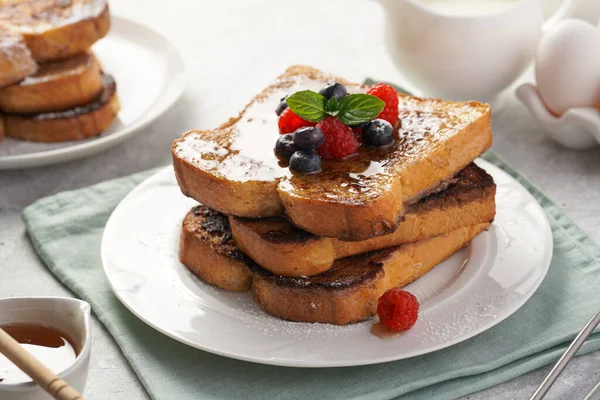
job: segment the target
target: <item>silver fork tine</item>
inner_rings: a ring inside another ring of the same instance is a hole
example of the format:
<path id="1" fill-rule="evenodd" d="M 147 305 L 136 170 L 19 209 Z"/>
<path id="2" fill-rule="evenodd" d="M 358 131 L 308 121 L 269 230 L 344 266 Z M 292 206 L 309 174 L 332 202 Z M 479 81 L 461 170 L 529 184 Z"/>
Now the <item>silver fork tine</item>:
<path id="1" fill-rule="evenodd" d="M 563 371 L 566 366 L 577 352 L 591 333 L 600 322 L 600 312 L 598 312 L 584 327 L 570 345 L 561 357 L 530 399 L 531 400 L 542 400 L 550 388 Z M 596 389 L 593 389 L 591 393 L 593 396 Z"/>
<path id="2" fill-rule="evenodd" d="M 584 400 L 600 400 L 600 382 L 598 382 L 598 383 L 586 396 Z"/>

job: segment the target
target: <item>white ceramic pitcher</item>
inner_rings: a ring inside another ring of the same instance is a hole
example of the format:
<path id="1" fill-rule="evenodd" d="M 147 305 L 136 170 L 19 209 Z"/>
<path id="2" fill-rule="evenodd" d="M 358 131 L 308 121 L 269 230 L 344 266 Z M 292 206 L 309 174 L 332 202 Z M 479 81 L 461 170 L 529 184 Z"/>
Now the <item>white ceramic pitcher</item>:
<path id="1" fill-rule="evenodd" d="M 386 40 L 391 54 L 399 69 L 424 95 L 452 100 L 481 100 L 497 106 L 497 96 L 520 76 L 533 59 L 544 26 L 548 26 L 570 14 L 574 0 L 565 0 L 551 18 L 544 24 L 540 0 L 506 0 L 508 6 L 497 12 L 467 14 L 438 12 L 417 0 L 379 0 L 385 9 L 386 21 Z"/>

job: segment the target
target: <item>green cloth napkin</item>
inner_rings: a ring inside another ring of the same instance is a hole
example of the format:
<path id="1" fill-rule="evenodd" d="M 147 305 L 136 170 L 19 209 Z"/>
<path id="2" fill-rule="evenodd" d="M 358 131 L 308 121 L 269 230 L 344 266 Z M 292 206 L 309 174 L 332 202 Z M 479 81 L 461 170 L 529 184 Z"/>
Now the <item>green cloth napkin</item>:
<path id="1" fill-rule="evenodd" d="M 111 212 L 126 194 L 154 171 L 149 171 L 103 183 L 84 189 L 61 193 L 38 201 L 23 211 L 23 218 L 36 251 L 54 275 L 77 295 L 91 304 L 95 313 L 112 335 L 153 399 L 238 399 L 296 398 L 309 399 L 327 398 L 420 399 L 451 398 L 471 393 L 508 380 L 556 360 L 575 335 L 600 307 L 600 249 L 548 198 L 495 155 L 487 154 L 485 158 L 518 179 L 538 200 L 548 215 L 554 235 L 554 254 L 549 273 L 535 295 L 515 314 L 495 327 L 467 341 L 443 350 L 411 359 L 370 366 L 322 369 L 298 369 L 255 364 L 225 358 L 188 347 L 164 336 L 143 323 L 126 309 L 112 293 L 102 270 L 100 258 L 100 244 L 104 226 Z M 600 333 L 596 332 L 584 346 L 581 352 L 585 353 L 600 349 Z"/>

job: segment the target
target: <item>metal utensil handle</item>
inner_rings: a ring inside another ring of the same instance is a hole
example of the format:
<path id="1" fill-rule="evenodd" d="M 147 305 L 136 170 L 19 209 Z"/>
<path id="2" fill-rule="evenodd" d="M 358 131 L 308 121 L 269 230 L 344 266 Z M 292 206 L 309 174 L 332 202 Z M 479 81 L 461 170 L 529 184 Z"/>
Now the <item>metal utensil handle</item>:
<path id="1" fill-rule="evenodd" d="M 591 333 L 600 322 L 600 312 L 598 312 L 584 327 L 564 353 L 530 399 L 531 400 L 541 400 L 543 398 L 567 365 L 580 348 Z"/>
<path id="2" fill-rule="evenodd" d="M 588 393 L 584 399 L 585 400 L 600 400 L 600 382 L 598 382 L 598 384 Z"/>

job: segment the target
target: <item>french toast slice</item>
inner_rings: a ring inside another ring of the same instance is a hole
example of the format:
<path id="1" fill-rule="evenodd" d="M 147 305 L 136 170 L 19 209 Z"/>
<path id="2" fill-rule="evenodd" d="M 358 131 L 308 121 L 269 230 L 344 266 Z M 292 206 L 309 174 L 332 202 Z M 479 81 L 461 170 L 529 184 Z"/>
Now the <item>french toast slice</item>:
<path id="1" fill-rule="evenodd" d="M 252 274 L 248 266 L 252 262 L 237 246 L 232 236 L 227 217 L 218 212 L 203 206 L 196 206 L 185 217 L 182 226 L 179 251 L 180 261 L 192 272 L 198 277 L 215 286 L 228 291 L 245 291 L 251 289 Z"/>
<path id="2" fill-rule="evenodd" d="M 102 75 L 103 88 L 99 96 L 90 103 L 62 111 L 33 114 L 4 114 L 4 128 L 6 136 L 26 140 L 40 142 L 58 142 L 83 139 L 98 135 L 107 129 L 113 123 L 120 108 L 119 100 L 116 94 L 116 83 L 110 75 Z"/>
<path id="3" fill-rule="evenodd" d="M 438 264 L 469 244 L 474 237 L 489 227 L 490 223 L 483 223 L 461 228 L 442 235 L 402 246 L 346 258 L 336 261 L 331 269 L 322 274 L 306 278 L 281 277 L 273 274 L 255 264 L 249 265 L 255 275 L 253 286 L 255 298 L 265 311 L 281 318 L 298 322 L 327 323 L 338 325 L 344 325 L 365 319 L 375 315 L 378 299 L 386 291 L 395 287 L 403 287 L 422 276 Z"/>
<path id="4" fill-rule="evenodd" d="M 493 221 L 495 214 L 495 185 L 491 176 L 472 162 L 454 178 L 452 183 L 445 190 L 432 194 L 409 206 L 403 220 L 394 233 L 357 242 L 345 242 L 334 238 L 320 237 L 299 229 L 283 218 L 279 217 L 252 219 L 230 216 L 229 220 L 235 241 L 245 254 L 263 268 L 276 275 L 295 277 L 316 275 L 327 271 L 337 259 L 414 242 L 446 233 L 464 227 Z"/>
<path id="5" fill-rule="evenodd" d="M 23 36 L 32 55 L 36 61 L 41 62 L 66 58 L 85 51 L 91 47 L 96 41 L 105 36 L 110 27 L 110 14 L 107 0 L 3 0 L 0 4 L 0 24 L 6 25 Z"/>
<path id="6" fill-rule="evenodd" d="M 66 59 L 42 64 L 36 73 L 13 85 L 0 89 L 0 110 L 6 113 L 27 114 L 60 111 L 86 104 L 94 100 L 99 95 L 103 88 L 101 67 L 92 52 L 85 52 Z"/>
<path id="7" fill-rule="evenodd" d="M 463 227 L 439 236 L 400 246 L 344 258 L 336 261 L 331 269 L 322 274 L 311 277 L 284 277 L 273 274 L 257 265 L 238 248 L 232 236 L 227 217 L 205 206 L 199 205 L 191 210 L 184 218 L 180 243 L 180 260 L 193 273 L 208 283 L 229 291 L 244 291 L 252 288 L 256 299 L 266 311 L 279 317 L 295 321 L 331 323 L 341 325 L 364 319 L 374 315 L 378 298 L 384 292 L 393 287 L 404 286 L 417 279 L 470 242 L 475 236 L 488 227 L 491 223 L 484 223 Z"/>
<path id="8" fill-rule="evenodd" d="M 324 160 L 321 174 L 305 176 L 295 175 L 276 158 L 273 149 L 279 134 L 275 109 L 282 97 L 302 89 L 319 90 L 326 82 L 334 80 L 344 84 L 351 93 L 364 92 L 367 88 L 329 75 L 308 66 L 295 66 L 290 68 L 271 85 L 253 99 L 239 116 L 210 131 L 189 131 L 173 143 L 172 150 L 174 168 L 182 193 L 225 214 L 251 218 L 259 218 L 285 215 L 297 226 L 316 235 L 356 241 L 393 233 L 407 207 L 438 188 L 492 145 L 490 106 L 475 102 L 458 103 L 400 95 L 399 106 L 401 125 L 398 139 L 391 148 L 374 150 L 362 146 L 358 155 L 344 160 L 330 161 Z"/>
<path id="9" fill-rule="evenodd" d="M 9 29 L 0 25 L 0 87 L 8 86 L 15 83 L 36 72 L 38 67 L 26 45 L 24 38 L 21 35 L 14 33 Z"/>

